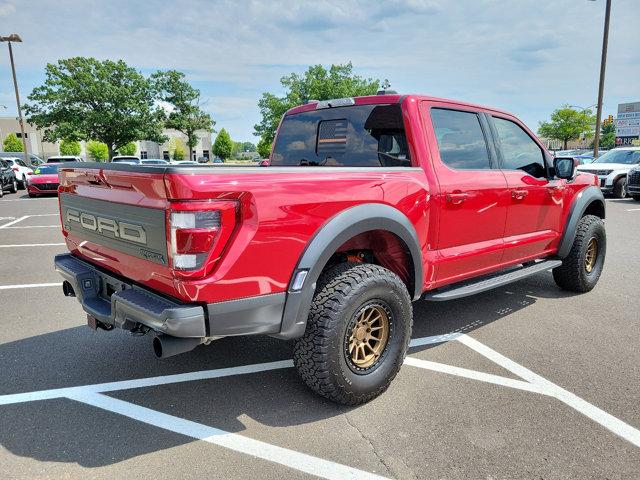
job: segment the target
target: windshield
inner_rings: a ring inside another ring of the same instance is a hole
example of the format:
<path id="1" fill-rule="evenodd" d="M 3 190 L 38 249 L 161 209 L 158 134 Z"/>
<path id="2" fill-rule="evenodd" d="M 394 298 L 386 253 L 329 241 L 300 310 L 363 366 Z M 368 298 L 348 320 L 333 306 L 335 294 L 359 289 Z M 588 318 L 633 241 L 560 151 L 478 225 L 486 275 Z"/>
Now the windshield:
<path id="1" fill-rule="evenodd" d="M 376 167 L 411 166 L 409 150 L 405 134 L 402 113 L 399 105 L 365 105 L 315 110 L 286 116 L 281 125 L 275 144 L 271 162 L 271 166 L 323 166 Z"/>
<path id="2" fill-rule="evenodd" d="M 36 175 L 57 174 L 58 170 L 60 166 L 59 164 L 51 164 L 49 165 L 43 165 L 36 168 L 33 173 Z"/>
<path id="3" fill-rule="evenodd" d="M 592 163 L 608 163 L 631 164 L 635 164 L 640 163 L 640 150 L 611 150 L 606 153 L 598 158 Z"/>

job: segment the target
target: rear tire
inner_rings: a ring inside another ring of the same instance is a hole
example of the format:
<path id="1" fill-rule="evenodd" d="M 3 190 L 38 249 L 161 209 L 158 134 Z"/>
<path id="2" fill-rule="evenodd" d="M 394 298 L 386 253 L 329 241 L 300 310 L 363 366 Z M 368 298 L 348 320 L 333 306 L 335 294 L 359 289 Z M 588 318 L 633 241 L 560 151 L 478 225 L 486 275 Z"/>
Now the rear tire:
<path id="1" fill-rule="evenodd" d="M 371 264 L 344 263 L 331 268 L 320 277 L 310 310 L 305 334 L 294 342 L 294 364 L 303 381 L 315 392 L 335 402 L 347 405 L 358 405 L 369 401 L 383 393 L 398 372 L 403 362 L 411 335 L 413 321 L 411 300 L 405 284 L 392 272 L 380 266 Z"/>
<path id="2" fill-rule="evenodd" d="M 640 201 L 640 195 L 633 195 L 632 197 L 634 201 Z"/>
<path id="3" fill-rule="evenodd" d="M 10 188 L 10 193 L 17 193 L 18 189 L 18 185 L 16 180 L 15 177 Z"/>
<path id="4" fill-rule="evenodd" d="M 556 283 L 560 288 L 575 292 L 584 293 L 593 289 L 597 283 L 603 268 L 606 251 L 606 234 L 603 220 L 593 215 L 586 215 L 579 221 L 575 239 L 569 254 L 563 261 L 562 265 L 553 270 L 553 276 Z"/>
<path id="5" fill-rule="evenodd" d="M 26 190 L 27 188 L 27 182 L 26 173 L 22 180 L 20 183 L 19 188 L 22 190 Z"/>
<path id="6" fill-rule="evenodd" d="M 627 181 L 626 177 L 622 177 L 615 182 L 613 190 L 613 194 L 615 198 L 619 198 L 619 199 L 628 197 L 627 196 L 627 192 L 626 187 Z"/>

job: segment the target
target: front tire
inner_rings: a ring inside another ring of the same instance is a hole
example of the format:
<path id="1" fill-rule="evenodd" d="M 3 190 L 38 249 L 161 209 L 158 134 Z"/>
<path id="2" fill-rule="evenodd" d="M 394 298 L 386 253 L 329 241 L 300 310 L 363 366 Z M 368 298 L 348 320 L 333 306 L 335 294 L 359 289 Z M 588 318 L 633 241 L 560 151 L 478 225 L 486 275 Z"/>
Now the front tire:
<path id="1" fill-rule="evenodd" d="M 369 401 L 383 393 L 397 374 L 403 362 L 411 335 L 413 321 L 411 300 L 405 284 L 392 272 L 378 265 L 368 264 L 344 263 L 331 268 L 321 276 L 310 310 L 305 334 L 294 342 L 294 363 L 298 372 L 306 384 L 317 393 L 335 402 L 347 405 L 358 405 Z"/>
<path id="2" fill-rule="evenodd" d="M 10 188 L 10 193 L 17 193 L 18 189 L 17 181 L 14 179 Z"/>
<path id="3" fill-rule="evenodd" d="M 618 199 L 626 198 L 627 196 L 627 188 L 626 190 L 627 181 L 626 177 L 622 177 L 615 182 L 613 190 L 613 194 L 615 198 L 620 198 Z"/>
<path id="4" fill-rule="evenodd" d="M 553 270 L 553 276 L 556 283 L 560 288 L 575 292 L 584 293 L 593 289 L 598 281 L 603 268 L 606 251 L 606 234 L 603 221 L 598 216 L 586 215 L 579 221 L 575 239 L 569 254 L 563 261 L 562 265 Z"/>
<path id="5" fill-rule="evenodd" d="M 640 195 L 633 195 L 632 197 L 634 201 L 640 201 Z"/>

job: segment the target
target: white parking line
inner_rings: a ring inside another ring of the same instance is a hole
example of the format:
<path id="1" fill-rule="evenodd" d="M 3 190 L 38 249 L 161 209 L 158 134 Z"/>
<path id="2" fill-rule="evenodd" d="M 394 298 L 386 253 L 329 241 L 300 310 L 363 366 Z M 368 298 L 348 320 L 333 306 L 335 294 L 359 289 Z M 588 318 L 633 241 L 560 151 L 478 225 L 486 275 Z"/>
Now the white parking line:
<path id="1" fill-rule="evenodd" d="M 40 226 L 42 225 L 37 225 L 35 226 L 1 226 L 0 228 L 13 229 L 21 229 L 40 228 L 61 228 L 60 225 L 48 225 Z"/>
<path id="2" fill-rule="evenodd" d="M 278 361 L 201 371 L 153 377 L 80 386 L 5 395 L 0 396 L 0 405 L 19 403 L 73 396 L 82 392 L 99 393 L 156 386 L 232 376 L 256 373 L 273 370 L 293 367 L 292 360 Z"/>
<path id="3" fill-rule="evenodd" d="M 332 480 L 355 479 L 367 479 L 378 480 L 386 478 L 377 475 L 316 457 L 222 430 L 173 416 L 128 402 L 97 393 L 79 393 L 69 398 L 74 400 L 125 416 L 138 421 L 193 438 L 282 465 L 302 472 Z"/>
<path id="4" fill-rule="evenodd" d="M 544 389 L 538 386 L 525 381 L 512 379 L 510 378 L 487 373 L 453 366 L 435 362 L 423 360 L 412 357 L 406 357 L 404 363 L 415 367 L 458 376 L 471 379 L 532 392 L 541 394 L 545 393 Z"/>
<path id="5" fill-rule="evenodd" d="M 54 283 L 47 283 L 33 284 L 11 285 L 0 285 L 0 290 L 20 289 L 25 288 L 35 288 L 44 287 L 61 286 L 63 282 L 58 282 Z"/>
<path id="6" fill-rule="evenodd" d="M 640 208 L 634 208 L 632 209 L 626 209 L 626 211 L 640 211 Z"/>
<path id="7" fill-rule="evenodd" d="M 1 200 L 0 198 L 0 204 L 4 202 L 8 202 L 27 201 L 33 202 L 35 203 L 34 199 L 30 198 L 7 199 L 2 198 Z M 51 196 L 53 197 L 42 197 L 37 201 L 39 202 L 43 200 L 59 200 L 57 199 L 59 198 Z"/>
<path id="8" fill-rule="evenodd" d="M 1 225 L 0 224 L 0 229 L 3 229 L 15 224 L 19 222 L 28 218 L 30 216 L 26 215 L 28 216 L 23 216 L 16 219 L 5 224 Z"/>
<path id="9" fill-rule="evenodd" d="M 530 383 L 541 388 L 544 394 L 556 398 L 596 422 L 640 448 L 640 431 L 570 392 L 511 360 L 473 338 L 463 334 L 457 340 L 497 364 Z"/>
<path id="10" fill-rule="evenodd" d="M 370 473 L 259 441 L 169 415 L 104 395 L 104 392 L 146 387 L 247 374 L 292 367 L 292 360 L 279 361 L 203 371 L 105 383 L 4 395 L 0 396 L 0 405 L 5 405 L 57 398 L 67 398 L 123 415 L 142 422 L 267 460 L 304 472 L 331 479 L 354 478 L 383 478 Z M 407 357 L 405 363 L 411 366 L 540 394 L 557 399 L 640 448 L 640 431 L 499 353 L 471 337 L 459 332 L 448 334 L 414 339 L 411 343 L 412 347 L 446 342 L 456 340 L 521 378 L 520 380 L 444 364 Z"/>
<path id="11" fill-rule="evenodd" d="M 64 243 L 45 243 L 41 244 L 9 244 L 1 245 L 0 243 L 0 248 L 10 248 L 31 247 L 39 247 L 58 246 L 62 246 L 67 245 Z"/>

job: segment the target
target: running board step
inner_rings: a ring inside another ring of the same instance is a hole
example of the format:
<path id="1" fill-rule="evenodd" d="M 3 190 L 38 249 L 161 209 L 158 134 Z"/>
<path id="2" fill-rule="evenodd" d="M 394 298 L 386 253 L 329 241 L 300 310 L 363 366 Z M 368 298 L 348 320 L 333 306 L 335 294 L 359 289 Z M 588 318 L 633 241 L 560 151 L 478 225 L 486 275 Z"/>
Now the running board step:
<path id="1" fill-rule="evenodd" d="M 562 260 L 543 260 L 530 265 L 521 267 L 503 274 L 496 274 L 490 277 L 484 277 L 479 280 L 473 280 L 425 293 L 422 299 L 430 301 L 444 301 L 456 299 L 472 295 L 511 283 L 550 269 L 554 268 L 562 264 Z"/>

